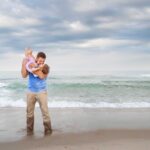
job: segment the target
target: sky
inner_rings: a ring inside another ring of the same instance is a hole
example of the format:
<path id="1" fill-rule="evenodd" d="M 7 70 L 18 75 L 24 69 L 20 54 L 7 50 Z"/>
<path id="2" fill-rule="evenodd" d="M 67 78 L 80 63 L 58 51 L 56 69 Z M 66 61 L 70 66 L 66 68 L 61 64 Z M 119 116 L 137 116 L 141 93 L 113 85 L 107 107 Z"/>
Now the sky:
<path id="1" fill-rule="evenodd" d="M 32 47 L 35 57 L 38 51 L 44 51 L 47 55 L 46 63 L 50 65 L 52 70 L 57 71 L 133 71 L 137 70 L 146 71 L 150 70 L 150 0 L 105 0 L 106 1 L 98 0 L 31 0 L 0 0 L 1 3 L 0 8 L 0 51 L 1 55 L 0 62 L 1 65 L 0 70 L 20 70 L 21 66 L 21 62 L 24 56 L 24 49 L 27 47 Z"/>

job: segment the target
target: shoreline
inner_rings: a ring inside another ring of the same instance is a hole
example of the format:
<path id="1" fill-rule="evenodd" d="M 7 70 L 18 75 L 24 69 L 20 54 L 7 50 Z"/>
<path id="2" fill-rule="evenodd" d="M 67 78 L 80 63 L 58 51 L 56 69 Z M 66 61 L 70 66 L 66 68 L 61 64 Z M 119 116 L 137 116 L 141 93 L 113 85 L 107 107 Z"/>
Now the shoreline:
<path id="1" fill-rule="evenodd" d="M 149 150 L 144 148 L 140 145 L 150 147 L 150 143 L 148 142 L 150 139 L 150 109 L 141 108 L 137 108 L 131 109 L 132 108 L 118 109 L 108 108 L 103 109 L 95 108 L 94 109 L 88 108 L 50 108 L 49 110 L 52 122 L 53 134 L 50 136 L 45 137 L 43 133 L 43 128 L 41 112 L 39 108 L 35 108 L 35 130 L 34 135 L 30 137 L 26 135 L 26 108 L 6 108 L 0 108 L 0 115 L 1 119 L 0 128 L 0 147 L 6 150 L 13 149 L 11 150 L 20 149 L 31 149 L 48 150 L 49 148 L 62 150 L 65 149 L 83 149 L 89 150 L 93 149 L 98 150 L 100 146 L 104 149 L 113 150 L 119 149 L 124 150 L 125 148 L 129 150 L 131 149 L 134 150 L 134 148 L 139 149 L 139 147 L 144 150 Z"/>
<path id="2" fill-rule="evenodd" d="M 27 150 L 25 149 L 31 150 L 35 150 L 33 149 L 40 150 L 50 150 L 48 149 L 57 150 L 80 150 L 78 149 L 87 150 L 98 150 L 102 149 L 107 150 L 142 150 L 149 150 L 150 146 L 150 130 L 114 130 L 108 129 L 110 130 L 99 130 L 90 132 L 76 133 L 53 134 L 50 136 L 43 137 L 39 138 L 31 137 L 26 137 L 21 140 L 13 142 L 10 142 L 0 143 L 0 147 L 5 150 L 14 150 L 18 149 Z"/>

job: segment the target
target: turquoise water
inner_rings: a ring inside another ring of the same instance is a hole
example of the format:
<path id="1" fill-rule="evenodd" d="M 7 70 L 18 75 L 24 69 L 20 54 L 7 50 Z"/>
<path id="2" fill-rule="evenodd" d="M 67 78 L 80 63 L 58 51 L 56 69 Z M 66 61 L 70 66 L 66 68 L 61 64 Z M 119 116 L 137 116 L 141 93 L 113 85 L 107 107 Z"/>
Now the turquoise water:
<path id="1" fill-rule="evenodd" d="M 150 107 L 150 75 L 147 71 L 146 73 L 141 72 L 109 73 L 103 73 L 97 72 L 93 73 L 87 72 L 89 73 L 74 73 L 76 72 L 68 73 L 60 73 L 52 72 L 47 80 L 48 88 L 48 101 L 49 107 Z M 22 79 L 20 72 L 0 72 L 0 107 L 25 107 L 26 105 L 27 80 L 28 79 Z"/>

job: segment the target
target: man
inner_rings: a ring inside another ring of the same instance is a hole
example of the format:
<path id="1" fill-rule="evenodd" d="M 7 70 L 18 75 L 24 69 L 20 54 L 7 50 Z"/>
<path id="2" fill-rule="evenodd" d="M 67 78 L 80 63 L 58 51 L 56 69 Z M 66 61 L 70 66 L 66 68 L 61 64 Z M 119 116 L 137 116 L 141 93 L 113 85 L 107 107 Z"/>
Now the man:
<path id="1" fill-rule="evenodd" d="M 34 73 L 39 77 L 35 77 L 32 73 L 29 73 L 26 69 L 26 65 L 27 61 L 24 59 L 22 62 L 22 66 L 21 71 L 22 77 L 25 78 L 28 76 L 29 76 L 28 86 L 27 101 L 27 135 L 29 135 L 33 134 L 34 126 L 34 110 L 36 101 L 38 101 L 40 106 L 40 108 L 42 112 L 44 129 L 45 129 L 45 135 L 53 133 L 52 132 L 51 123 L 48 110 L 47 97 L 46 80 L 48 74 L 49 73 L 45 74 L 40 70 Z M 45 53 L 41 52 L 40 51 L 37 55 L 36 60 L 37 65 L 43 65 L 45 61 L 46 57 Z"/>

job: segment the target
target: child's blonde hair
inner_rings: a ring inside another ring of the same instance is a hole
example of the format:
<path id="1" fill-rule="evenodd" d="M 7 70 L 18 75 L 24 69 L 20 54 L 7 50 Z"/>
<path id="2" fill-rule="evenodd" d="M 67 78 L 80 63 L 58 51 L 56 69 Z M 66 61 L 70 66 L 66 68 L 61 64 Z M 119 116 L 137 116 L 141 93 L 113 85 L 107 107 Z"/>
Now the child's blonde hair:
<path id="1" fill-rule="evenodd" d="M 49 66 L 46 64 L 45 63 L 42 69 L 42 71 L 44 74 L 48 74 L 49 72 Z"/>

